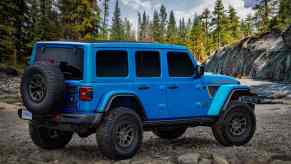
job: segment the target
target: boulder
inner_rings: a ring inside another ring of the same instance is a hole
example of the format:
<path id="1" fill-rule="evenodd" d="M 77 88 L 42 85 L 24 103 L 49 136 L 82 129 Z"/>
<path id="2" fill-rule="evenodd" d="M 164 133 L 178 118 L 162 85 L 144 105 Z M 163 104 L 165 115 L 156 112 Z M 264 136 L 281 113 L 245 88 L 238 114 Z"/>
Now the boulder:
<path id="1" fill-rule="evenodd" d="M 189 153 L 182 155 L 178 157 L 178 163 L 181 164 L 198 164 L 198 159 L 199 161 L 200 154 L 196 153 Z"/>
<path id="2" fill-rule="evenodd" d="M 206 61 L 206 71 L 234 76 L 239 78 L 242 77 L 247 77 L 251 78 L 264 80 L 285 81 L 291 81 L 291 49 L 289 49 L 283 40 L 281 36 L 281 32 L 277 30 L 272 30 L 274 31 L 264 33 L 260 35 L 247 38 L 243 39 L 239 43 L 235 44 L 222 48 L 209 57 L 208 61 Z M 291 28 L 289 28 L 288 37 L 291 33 Z M 287 29 L 284 34 L 287 35 Z M 287 39 L 291 39 L 291 35 Z M 291 43 L 289 40 L 288 43 Z"/>
<path id="3" fill-rule="evenodd" d="M 213 157 L 213 164 L 229 164 L 229 162 L 223 157 L 219 155 L 214 154 Z"/>
<path id="4" fill-rule="evenodd" d="M 203 160 L 202 158 L 199 162 L 199 164 L 212 164 L 212 160 L 203 158 Z"/>

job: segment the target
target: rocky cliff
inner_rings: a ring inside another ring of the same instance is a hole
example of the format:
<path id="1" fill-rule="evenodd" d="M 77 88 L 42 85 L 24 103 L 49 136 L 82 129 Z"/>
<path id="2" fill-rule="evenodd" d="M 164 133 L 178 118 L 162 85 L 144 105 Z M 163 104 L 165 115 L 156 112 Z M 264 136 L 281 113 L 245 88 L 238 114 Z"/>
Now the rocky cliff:
<path id="1" fill-rule="evenodd" d="M 256 79 L 270 80 L 281 81 L 291 81 L 291 25 L 283 32 L 276 30 L 270 32 L 264 33 L 258 36 L 249 37 L 242 40 L 238 43 L 223 48 L 217 51 L 211 56 L 206 63 L 206 70 L 210 72 L 220 73 L 234 76 L 238 77 L 245 76 Z"/>

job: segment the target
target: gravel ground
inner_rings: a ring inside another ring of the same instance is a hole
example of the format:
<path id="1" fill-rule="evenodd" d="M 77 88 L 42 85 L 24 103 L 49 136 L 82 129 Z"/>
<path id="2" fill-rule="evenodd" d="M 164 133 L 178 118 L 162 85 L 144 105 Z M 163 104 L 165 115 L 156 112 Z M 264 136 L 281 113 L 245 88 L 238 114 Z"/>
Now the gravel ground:
<path id="1" fill-rule="evenodd" d="M 180 138 L 176 140 L 170 141 L 159 139 L 150 132 L 145 132 L 144 137 L 143 145 L 136 156 L 129 160 L 115 162 L 118 163 L 133 163 L 137 164 L 148 163 L 186 163 L 190 156 L 190 163 L 217 163 L 272 163 L 291 163 L 291 105 L 286 104 L 256 105 L 257 125 L 257 130 L 251 142 L 244 146 L 238 147 L 224 147 L 218 144 L 213 136 L 210 128 L 204 127 L 189 128 L 185 134 Z M 18 119 L 16 112 L 19 102 L 15 101 L 12 105 L 0 100 L 0 163 L 25 163 L 23 164 L 37 163 L 114 163 L 101 155 L 96 145 L 95 135 L 85 138 L 79 138 L 76 134 L 70 143 L 65 149 L 54 151 L 48 151 L 37 148 L 32 142 L 29 136 L 27 122 L 22 120 Z M 254 84 L 248 80 L 248 85 Z M 261 82 L 253 82 L 256 84 Z M 269 90 L 267 87 L 265 90 Z"/>

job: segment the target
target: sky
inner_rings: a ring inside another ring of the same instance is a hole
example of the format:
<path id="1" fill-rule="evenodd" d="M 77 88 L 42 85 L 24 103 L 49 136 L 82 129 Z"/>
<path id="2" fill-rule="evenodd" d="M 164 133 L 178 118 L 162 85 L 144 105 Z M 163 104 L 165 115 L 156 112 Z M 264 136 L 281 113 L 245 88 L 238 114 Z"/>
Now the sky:
<path id="1" fill-rule="evenodd" d="M 162 3 L 166 7 L 167 11 L 173 10 L 175 14 L 177 20 L 183 17 L 187 20 L 188 18 L 192 19 L 195 14 L 201 14 L 206 7 L 212 11 L 214 7 L 216 0 L 119 0 L 119 5 L 121 9 L 121 14 L 123 18 L 128 18 L 132 24 L 135 30 L 137 26 L 137 12 L 141 12 L 146 11 L 147 14 L 151 15 L 156 8 L 158 11 Z M 254 13 L 250 6 L 257 0 L 246 0 L 246 5 L 244 0 L 222 0 L 226 10 L 230 4 L 236 9 L 237 13 L 240 17 L 245 18 L 249 14 Z M 112 11 L 116 0 L 111 0 L 110 10 Z M 244 7 L 248 5 L 248 8 Z"/>

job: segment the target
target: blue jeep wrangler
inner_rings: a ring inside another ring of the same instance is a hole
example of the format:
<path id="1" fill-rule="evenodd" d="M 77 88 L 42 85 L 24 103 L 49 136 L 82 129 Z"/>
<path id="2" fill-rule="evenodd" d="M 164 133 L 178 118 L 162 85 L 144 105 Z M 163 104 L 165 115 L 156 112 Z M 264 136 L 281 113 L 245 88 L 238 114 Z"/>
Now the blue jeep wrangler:
<path id="1" fill-rule="evenodd" d="M 80 137 L 86 137 L 95 133 L 99 149 L 107 157 L 115 160 L 129 158 L 136 154 L 142 144 L 143 132 L 149 130 L 159 137 L 165 139 L 175 139 L 183 135 L 188 127 L 203 126 L 210 126 L 217 141 L 226 146 L 243 145 L 250 141 L 255 131 L 256 125 L 256 119 L 254 113 L 254 104 L 245 100 L 244 97 L 249 97 L 254 95 L 247 86 L 241 85 L 239 81 L 227 76 L 204 73 L 204 67 L 199 65 L 191 53 L 183 46 L 144 42 L 108 41 L 91 42 L 49 41 L 36 43 L 33 50 L 29 66 L 24 71 L 21 84 L 21 93 L 25 109 L 18 109 L 19 117 L 29 121 L 29 130 L 32 141 L 38 146 L 45 149 L 56 149 L 65 147 L 71 139 L 73 134 L 77 133 Z"/>

